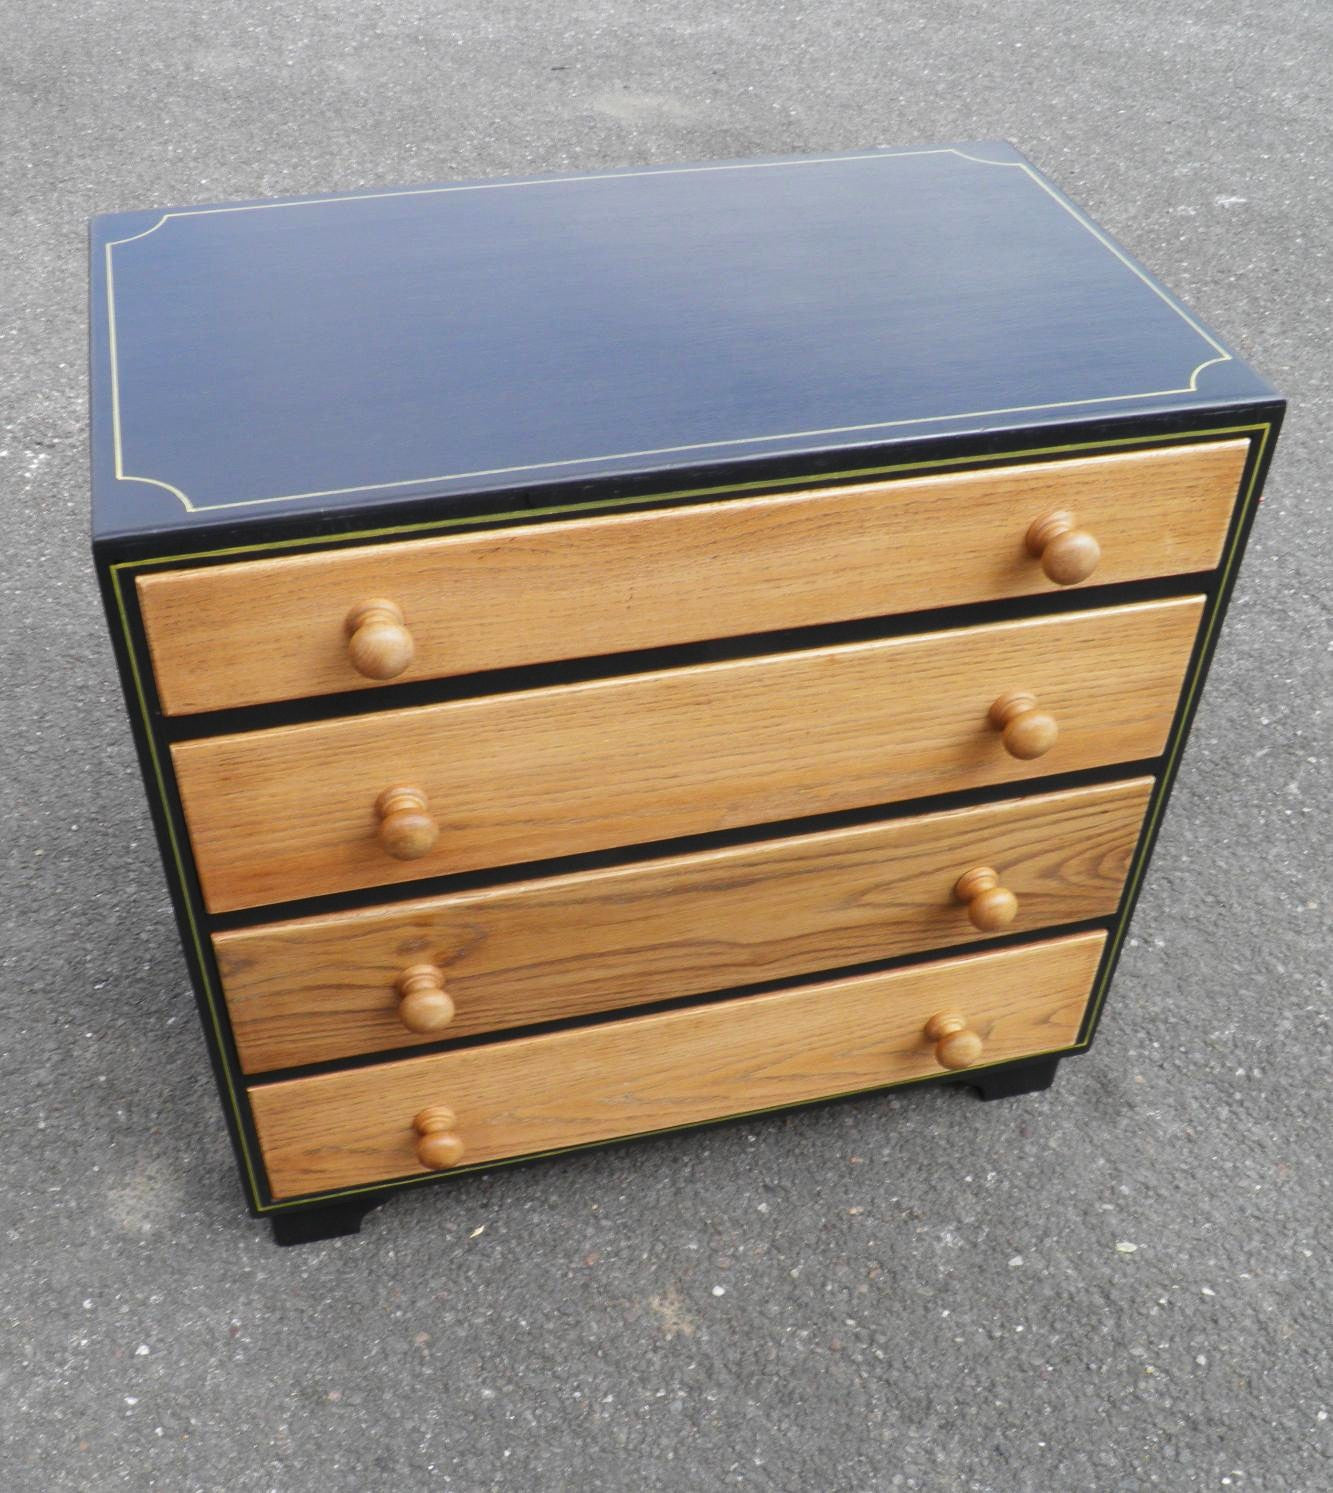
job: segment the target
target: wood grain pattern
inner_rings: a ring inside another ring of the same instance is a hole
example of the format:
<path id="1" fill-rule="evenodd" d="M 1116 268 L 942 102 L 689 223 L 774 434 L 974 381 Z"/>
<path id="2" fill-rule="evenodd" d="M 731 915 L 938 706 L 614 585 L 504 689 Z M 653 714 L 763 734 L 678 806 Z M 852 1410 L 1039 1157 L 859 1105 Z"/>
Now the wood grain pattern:
<path id="1" fill-rule="evenodd" d="M 1095 933 L 660 1014 L 252 1087 L 250 1099 L 271 1186 L 278 1199 L 423 1173 L 414 1118 L 435 1105 L 452 1110 L 460 1154 L 470 1166 L 868 1089 L 943 1072 L 924 1027 L 936 1012 L 959 1013 L 982 1042 L 987 1063 L 1067 1048 L 1075 1039 L 1106 934 Z"/>
<path id="2" fill-rule="evenodd" d="M 1005 931 L 1028 931 L 1113 913 L 1153 782 L 1141 779 L 803 836 L 217 934 L 213 940 L 242 1067 L 258 1072 L 799 975 L 982 939 L 955 893 L 955 880 L 979 859 L 999 868 L 1018 898 L 1019 914 Z M 455 1007 L 447 1028 L 409 1030 L 401 1020 L 402 970 L 433 969 Z"/>
<path id="3" fill-rule="evenodd" d="M 180 743 L 172 751 L 206 904 L 217 911 L 862 806 L 1157 755 L 1163 746 L 1203 602 L 1188 598 L 713 664 Z M 414 780 L 424 791 L 441 831 L 433 850 L 408 864 L 389 857 L 376 839 L 375 800 L 386 784 Z M 1031 688 L 1060 721 L 1060 742 L 1034 765 L 1009 756 L 986 716 L 991 702 L 1008 687 Z"/>
<path id="4" fill-rule="evenodd" d="M 1215 566 L 1236 495 L 1247 443 L 1227 441 L 600 517 L 140 576 L 137 585 L 163 709 L 173 715 L 379 686 L 349 656 L 345 624 L 350 607 L 375 594 L 398 608 L 412 643 L 394 655 L 394 678 L 405 681 L 1056 590 L 1027 543 L 1028 525 L 1053 509 L 1067 510 L 1102 541 L 1097 583 L 1206 570 Z"/>
<path id="5" fill-rule="evenodd" d="M 1153 756 L 1163 747 L 1203 602 L 1185 598 L 615 678 L 175 744 L 172 753 L 206 904 L 216 911 L 867 805 Z M 433 850 L 408 864 L 389 857 L 376 839 L 375 799 L 387 785 L 408 780 L 421 786 L 441 829 Z M 1060 722 L 1060 742 L 1034 765 L 1008 756 L 986 710 L 1006 687 L 1031 689 Z"/>

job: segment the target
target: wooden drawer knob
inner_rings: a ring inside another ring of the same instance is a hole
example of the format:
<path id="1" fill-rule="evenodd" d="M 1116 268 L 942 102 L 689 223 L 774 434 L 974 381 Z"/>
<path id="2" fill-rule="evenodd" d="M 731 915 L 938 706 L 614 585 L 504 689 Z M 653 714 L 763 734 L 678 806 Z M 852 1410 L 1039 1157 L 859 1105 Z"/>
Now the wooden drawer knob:
<path id="1" fill-rule="evenodd" d="M 983 1044 L 980 1037 L 967 1027 L 966 1019 L 955 1011 L 934 1014 L 925 1025 L 925 1035 L 935 1046 L 935 1059 L 940 1066 L 953 1070 L 967 1068 L 980 1060 L 983 1052 Z"/>
<path id="2" fill-rule="evenodd" d="M 349 656 L 354 668 L 365 677 L 377 680 L 388 680 L 402 674 L 411 662 L 414 654 L 413 638 L 405 625 L 402 610 L 393 601 L 376 598 L 360 603 L 350 611 L 345 620 Z"/>
<path id="3" fill-rule="evenodd" d="M 958 879 L 954 888 L 954 895 L 959 902 L 965 904 L 970 922 L 979 931 L 994 932 L 1010 925 L 1018 913 L 1018 900 L 1014 893 L 1000 885 L 999 877 L 994 868 L 984 866 L 971 869 Z"/>
<path id="4" fill-rule="evenodd" d="M 1005 750 L 1013 757 L 1023 760 L 1034 759 L 1043 755 L 1055 745 L 1060 730 L 1054 716 L 1037 709 L 1037 698 L 1028 691 L 1017 690 L 1008 692 L 997 699 L 990 708 L 989 716 L 992 726 L 1001 731 Z"/>
<path id="5" fill-rule="evenodd" d="M 443 971 L 434 964 L 418 964 L 403 970 L 395 983 L 399 996 L 398 1014 L 404 1026 L 414 1033 L 424 1035 L 438 1032 L 449 1026 L 455 1015 L 455 1005 L 445 988 Z"/>
<path id="6" fill-rule="evenodd" d="M 1034 521 L 1027 531 L 1026 544 L 1030 554 L 1040 559 L 1043 571 L 1052 582 L 1063 586 L 1082 582 L 1092 575 L 1101 557 L 1100 545 L 1092 534 L 1076 526 L 1074 516 L 1066 510 L 1056 510 Z"/>
<path id="7" fill-rule="evenodd" d="M 398 786 L 383 790 L 376 802 L 376 811 L 380 817 L 379 838 L 382 846 L 388 854 L 399 860 L 415 860 L 427 855 L 438 841 L 439 825 L 427 811 L 427 800 L 423 791 L 415 787 Z"/>
<path id="8" fill-rule="evenodd" d="M 456 1133 L 457 1117 L 453 1110 L 444 1105 L 435 1105 L 424 1110 L 415 1117 L 413 1124 L 418 1135 L 417 1154 L 421 1166 L 433 1171 L 446 1170 L 458 1164 L 464 1153 L 465 1147 L 461 1136 Z"/>

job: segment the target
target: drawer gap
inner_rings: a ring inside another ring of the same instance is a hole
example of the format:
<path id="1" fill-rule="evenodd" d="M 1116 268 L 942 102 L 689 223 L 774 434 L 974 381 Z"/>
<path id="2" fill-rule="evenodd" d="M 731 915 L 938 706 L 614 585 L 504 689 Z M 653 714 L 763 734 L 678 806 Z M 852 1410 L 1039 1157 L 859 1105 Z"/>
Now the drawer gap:
<path id="1" fill-rule="evenodd" d="M 247 1087 L 255 1088 L 293 1078 L 377 1066 L 397 1059 L 501 1045 L 507 1040 L 606 1025 L 641 1016 L 714 1006 L 742 997 L 798 989 L 855 976 L 879 974 L 961 957 L 1050 942 L 1054 938 L 1110 930 L 1111 919 L 1093 918 L 1061 925 L 988 938 L 982 945 L 972 941 L 918 951 L 888 959 L 859 963 L 654 1002 L 491 1031 L 440 1042 L 385 1049 L 325 1061 L 246 1074 Z"/>
<path id="2" fill-rule="evenodd" d="M 938 795 L 873 806 L 654 841 L 603 850 L 293 900 L 203 915 L 204 924 L 215 933 L 266 923 L 414 900 L 441 894 L 474 890 L 551 876 L 632 865 L 666 856 L 752 844 L 798 835 L 890 821 L 1008 800 L 1027 791 L 1044 794 L 1157 774 L 1160 758 L 1148 758 Z"/>
<path id="3" fill-rule="evenodd" d="M 677 668 L 778 655 L 812 648 L 876 641 L 997 622 L 1081 612 L 1093 607 L 1161 600 L 1184 595 L 1210 595 L 1213 572 L 1194 573 L 908 613 L 542 663 L 403 684 L 181 716 L 159 716 L 159 724 L 166 742 L 175 743 L 253 730 L 373 714 L 389 710 L 507 694 Z"/>

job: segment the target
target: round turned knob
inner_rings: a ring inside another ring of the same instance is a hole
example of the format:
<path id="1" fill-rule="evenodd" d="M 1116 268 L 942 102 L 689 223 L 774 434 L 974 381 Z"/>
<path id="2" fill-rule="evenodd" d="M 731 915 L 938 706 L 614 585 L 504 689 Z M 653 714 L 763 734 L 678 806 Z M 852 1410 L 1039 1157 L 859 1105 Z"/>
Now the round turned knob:
<path id="1" fill-rule="evenodd" d="M 960 1014 L 952 1012 L 934 1014 L 926 1024 L 925 1035 L 935 1046 L 935 1060 L 944 1068 L 956 1070 L 972 1066 L 980 1060 L 983 1052 L 983 1044 L 980 1037 L 967 1027 L 966 1019 Z"/>
<path id="2" fill-rule="evenodd" d="M 403 970 L 395 983 L 399 996 L 398 1014 L 404 1026 L 414 1033 L 425 1035 L 441 1031 L 454 1020 L 455 1004 L 445 989 L 443 971 L 433 964 L 418 964 Z"/>
<path id="3" fill-rule="evenodd" d="M 418 1114 L 412 1123 L 420 1139 L 417 1145 L 418 1160 L 423 1167 L 433 1171 L 446 1170 L 458 1164 L 464 1153 L 465 1148 L 463 1140 L 456 1132 L 457 1117 L 453 1110 L 443 1105 L 430 1106 Z"/>
<path id="4" fill-rule="evenodd" d="M 376 800 L 376 811 L 380 817 L 379 838 L 382 846 L 388 854 L 399 860 L 415 860 L 428 854 L 439 838 L 439 825 L 428 812 L 426 795 L 419 788 L 399 786 L 385 789 Z"/>
<path id="5" fill-rule="evenodd" d="M 378 598 L 359 603 L 345 618 L 349 657 L 355 669 L 365 677 L 377 680 L 388 680 L 402 674 L 411 662 L 414 654 L 413 638 L 405 625 L 402 611 L 393 601 Z"/>
<path id="6" fill-rule="evenodd" d="M 989 716 L 992 726 L 1001 731 L 1005 750 L 1013 757 L 1024 760 L 1034 759 L 1043 755 L 1055 745 L 1059 732 L 1055 718 L 1047 712 L 1038 710 L 1036 697 L 1028 691 L 1009 691 L 997 699 L 990 708 Z"/>
<path id="7" fill-rule="evenodd" d="M 1014 922 L 1018 909 L 1018 900 L 1012 892 L 1000 885 L 998 874 L 993 868 L 984 866 L 971 869 L 959 878 L 954 888 L 955 899 L 966 905 L 969 919 L 976 929 L 983 932 L 995 932 Z"/>
<path id="8" fill-rule="evenodd" d="M 1056 510 L 1034 521 L 1027 531 L 1026 542 L 1029 553 L 1040 560 L 1045 575 L 1053 582 L 1062 586 L 1082 582 L 1092 575 L 1101 557 L 1100 546 L 1092 534 L 1075 526 L 1074 516 L 1066 510 Z"/>

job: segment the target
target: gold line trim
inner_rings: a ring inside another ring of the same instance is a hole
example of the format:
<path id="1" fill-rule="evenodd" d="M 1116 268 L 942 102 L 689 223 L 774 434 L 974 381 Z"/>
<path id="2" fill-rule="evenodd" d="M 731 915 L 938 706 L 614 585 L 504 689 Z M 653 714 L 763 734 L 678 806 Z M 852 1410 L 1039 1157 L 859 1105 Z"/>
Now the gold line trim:
<path id="1" fill-rule="evenodd" d="M 398 1188 L 559 1154 L 564 1151 L 533 1153 L 423 1177 L 413 1177 L 305 1196 L 295 1201 L 264 1203 L 256 1177 L 263 1160 L 253 1155 L 238 1085 L 244 1086 L 244 1077 L 233 1073 L 226 1048 L 220 993 L 215 986 L 191 896 L 123 592 L 121 572 L 209 557 L 289 549 L 328 542 L 330 538 L 359 539 L 451 527 L 466 523 L 490 525 L 547 514 L 609 508 L 625 503 L 699 497 L 810 482 L 808 476 L 653 495 L 649 497 L 563 505 L 471 519 L 450 519 L 358 531 L 338 536 L 325 535 L 114 562 L 109 566 L 116 605 L 176 876 L 225 1085 L 225 1099 L 230 1103 L 252 1207 L 260 1216 L 326 1201 Z M 1147 848 L 1160 818 L 1184 741 L 1184 725 L 1201 684 L 1202 666 L 1220 619 L 1220 599 L 1234 570 L 1272 426 L 1266 422 L 1187 431 L 1170 437 L 1140 436 L 1037 447 L 1004 455 L 1015 458 L 1094 449 L 1108 451 L 1139 444 L 1180 445 L 1228 435 L 1257 435 L 1249 481 L 1237 507 L 1232 538 L 1219 570 L 1219 583 L 1202 626 L 1198 661 L 1182 689 L 1180 723 L 1167 747 L 1126 882 L 1125 902 L 1136 896 L 1147 862 Z M 1110 983 L 1110 974 L 1128 929 L 1129 918 L 1117 916 L 1112 922 L 1084 1020 L 1093 1032 Z M 787 1109 L 799 1108 L 859 1093 L 880 1092 L 872 1088 L 717 1118 L 565 1149 L 579 1150 Z M 846 479 L 963 464 L 977 459 L 965 456 L 826 474 L 822 480 L 832 483 Z M 1072 1044 L 1032 1054 L 1031 1058 L 1084 1051 L 1091 1044 L 1091 1036 Z M 925 1075 L 883 1087 L 903 1087 L 938 1075 Z"/>
<path id="2" fill-rule="evenodd" d="M 439 195 L 470 191 L 503 190 L 534 186 L 539 187 L 658 176 L 788 168 L 922 155 L 951 154 L 985 165 L 1013 165 L 1022 163 L 981 160 L 953 148 L 942 147 L 904 151 L 862 152 L 848 155 L 771 161 L 717 163 L 704 166 L 665 167 L 533 177 L 510 181 L 487 181 L 359 193 L 343 193 L 290 200 L 167 211 L 148 229 L 112 243 L 125 243 L 149 236 L 169 220 L 188 217 L 286 209 L 393 198 Z"/>
<path id="3" fill-rule="evenodd" d="M 615 509 L 636 504 L 668 502 L 710 497 L 718 494 L 767 491 L 793 486 L 811 487 L 850 479 L 887 476 L 900 472 L 931 470 L 978 463 L 976 454 L 845 470 L 841 472 L 753 481 L 643 495 L 635 495 L 533 507 L 497 515 L 473 515 L 356 530 L 198 550 L 119 564 L 163 566 L 187 561 L 326 545 L 332 540 L 353 541 L 466 526 L 484 528 L 514 520 Z M 1238 425 L 1180 434 L 1135 436 L 1026 448 L 1000 453 L 983 469 L 997 468 L 1028 457 L 1092 450 L 1107 450 L 1142 444 L 1184 444 L 1208 437 L 1252 433 L 1258 426 Z"/>
<path id="4" fill-rule="evenodd" d="M 1171 786 L 1187 732 L 1187 726 L 1202 684 L 1202 677 L 1222 615 L 1220 599 L 1238 562 L 1240 542 L 1253 504 L 1257 484 L 1272 429 L 1270 422 L 1248 428 L 1259 435 L 1252 452 L 1249 481 L 1236 509 L 1232 536 L 1219 570 L 1219 580 L 1210 609 L 1200 628 L 1196 665 L 1182 690 L 1178 711 L 1180 723 L 1165 753 L 1157 787 L 1146 814 L 1136 857 L 1128 875 L 1122 899 L 1128 906 L 1136 897 L 1148 862 L 1147 850 L 1164 811 L 1167 791 Z M 1126 937 L 1130 918 L 1117 918 L 1103 961 L 1103 971 L 1090 1000 L 1086 1019 L 1090 1032 L 1094 1032 L 1110 981 L 1110 973 Z M 1091 1036 L 1079 1046 L 1088 1046 Z"/>
<path id="5" fill-rule="evenodd" d="M 119 571 L 130 565 L 111 565 L 112 585 L 130 665 L 132 681 L 142 716 L 147 747 L 182 901 L 206 999 L 220 1067 L 225 1077 L 226 1095 L 230 1102 L 250 1196 L 257 1207 L 260 1194 L 255 1166 L 246 1135 L 235 1079 L 228 1058 L 219 1002 L 213 989 L 201 933 L 191 904 L 183 854 L 167 794 L 161 757 L 152 727 L 137 654 L 133 644 Z"/>
<path id="6" fill-rule="evenodd" d="M 1175 299 L 1144 272 L 1089 219 L 1024 161 L 993 161 L 950 147 L 770 162 L 742 162 L 693 167 L 672 167 L 423 188 L 166 212 L 148 230 L 104 244 L 112 413 L 112 433 L 115 479 L 155 485 L 174 495 L 189 513 L 201 513 L 511 475 L 801 439 L 845 435 L 978 418 L 1076 408 L 1198 392 L 1197 379 L 1206 367 L 1232 360 L 1232 354 L 1212 337 Z M 146 238 L 173 220 L 199 216 L 286 209 L 393 198 L 584 183 L 666 175 L 697 174 L 745 170 L 773 170 L 838 163 L 875 162 L 933 155 L 950 155 L 972 163 L 1020 170 L 1196 333 L 1216 355 L 1195 365 L 1186 384 L 1178 387 L 1031 405 L 778 433 L 488 469 L 439 474 L 333 489 L 316 490 L 220 503 L 196 504 L 186 493 L 166 481 L 125 472 L 116 337 L 112 248 Z"/>

